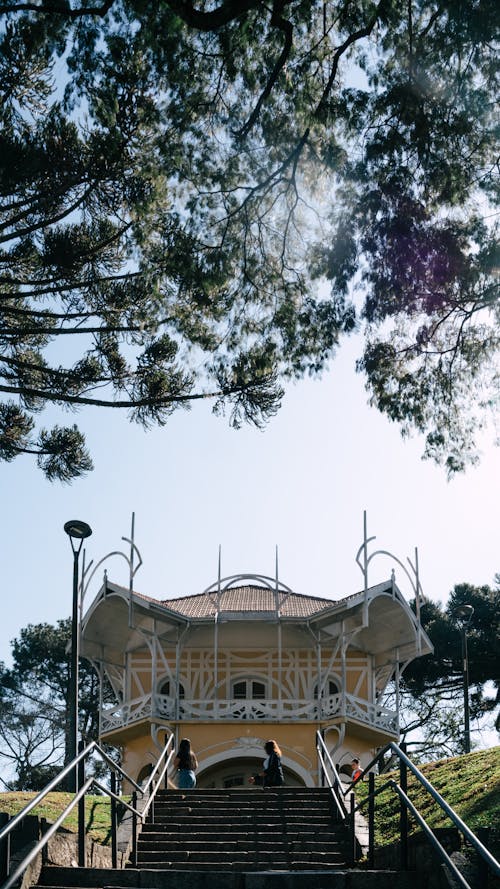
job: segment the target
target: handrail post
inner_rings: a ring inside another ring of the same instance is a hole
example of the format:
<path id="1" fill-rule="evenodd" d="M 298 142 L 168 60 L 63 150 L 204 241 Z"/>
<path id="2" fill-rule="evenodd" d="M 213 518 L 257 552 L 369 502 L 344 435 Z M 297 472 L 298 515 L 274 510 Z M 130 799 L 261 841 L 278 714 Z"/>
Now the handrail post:
<path id="1" fill-rule="evenodd" d="M 488 866 L 482 857 L 478 855 L 478 867 L 479 877 L 478 882 L 484 889 L 488 889 L 489 883 L 489 870 Z M 490 827 L 479 827 L 477 830 L 477 837 L 486 848 L 488 848 L 490 831 Z"/>
<path id="2" fill-rule="evenodd" d="M 133 867 L 137 867 L 138 858 L 137 845 L 137 792 L 134 790 L 132 794 L 132 805 L 133 809 L 132 816 L 132 855 L 131 853 L 132 863 Z"/>
<path id="3" fill-rule="evenodd" d="M 375 799 L 374 795 L 375 789 L 375 777 L 373 771 L 368 774 L 369 788 L 368 817 L 368 865 L 372 870 L 374 867 L 374 853 L 375 813 Z"/>
<path id="4" fill-rule="evenodd" d="M 0 842 L 0 883 L 2 883 L 8 878 L 10 871 L 10 832 Z M 6 826 L 10 820 L 10 815 L 6 813 L 0 813 L 0 829 Z"/>
<path id="5" fill-rule="evenodd" d="M 321 787 L 324 787 L 326 783 L 325 778 L 325 770 L 322 757 L 321 759 L 320 757 L 320 777 Z M 325 743 L 324 738 L 325 732 L 324 734 L 324 729 L 320 729 L 320 735 L 323 741 L 323 743 Z"/>
<path id="6" fill-rule="evenodd" d="M 86 859 L 85 836 L 86 832 L 85 817 L 85 795 L 84 793 L 78 803 L 78 866 L 84 868 L 86 865 Z M 77 772 L 77 787 L 83 788 L 85 781 L 85 758 L 83 757 L 78 761 Z M 83 752 L 85 745 L 83 741 L 79 741 L 79 753 Z"/>
<path id="7" fill-rule="evenodd" d="M 400 866 L 403 871 L 408 870 L 408 812 L 403 799 L 400 799 Z M 403 758 L 400 758 L 400 786 L 405 795 L 407 794 L 408 780 L 406 763 Z M 404 742 L 399 745 L 403 753 L 406 753 L 406 745 Z"/>
<path id="8" fill-rule="evenodd" d="M 117 862 L 118 858 L 117 853 L 117 808 L 115 796 L 111 796 L 111 833 L 112 855 L 112 866 L 115 870 L 117 867 Z M 111 771 L 110 784 L 111 793 L 116 794 L 117 790 L 116 772 Z"/>
<path id="9" fill-rule="evenodd" d="M 48 823 L 46 818 L 42 816 L 40 819 L 40 826 L 41 836 L 43 837 L 47 831 L 48 827 Z M 41 855 L 42 857 L 42 865 L 48 864 L 49 855 L 48 854 L 48 843 L 43 846 Z"/>
<path id="10" fill-rule="evenodd" d="M 351 861 L 351 866 L 355 867 L 356 859 L 356 843 L 355 820 L 355 796 L 354 791 L 351 791 L 350 802 L 350 827 L 351 841 L 350 845 L 351 849 L 350 853 Z"/>

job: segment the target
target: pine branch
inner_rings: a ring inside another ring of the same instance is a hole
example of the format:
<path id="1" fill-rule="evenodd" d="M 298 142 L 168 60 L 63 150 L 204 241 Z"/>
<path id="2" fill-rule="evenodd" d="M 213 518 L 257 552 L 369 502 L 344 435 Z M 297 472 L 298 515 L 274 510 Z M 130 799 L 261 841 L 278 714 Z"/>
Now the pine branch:
<path id="1" fill-rule="evenodd" d="M 114 0 L 105 0 L 101 7 L 83 7 L 72 9 L 61 4 L 42 3 L 44 5 L 33 3 L 4 4 L 0 6 L 0 14 L 16 13 L 21 12 L 35 12 L 47 15 L 58 15 L 73 19 L 85 16 L 104 17 L 111 8 L 113 4 Z"/>

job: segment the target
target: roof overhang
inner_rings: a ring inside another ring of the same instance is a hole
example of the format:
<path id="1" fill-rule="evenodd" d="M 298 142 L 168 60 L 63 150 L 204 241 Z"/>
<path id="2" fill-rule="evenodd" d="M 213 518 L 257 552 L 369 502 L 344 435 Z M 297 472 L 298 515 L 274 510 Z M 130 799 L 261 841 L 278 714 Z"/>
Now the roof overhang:
<path id="1" fill-rule="evenodd" d="M 348 637 L 350 647 L 374 655 L 378 664 L 386 662 L 389 655 L 393 661 L 395 651 L 400 662 L 433 652 L 433 646 L 414 613 L 392 579 L 363 591 L 337 603 L 308 621 L 310 627 L 322 637 Z"/>
<path id="2" fill-rule="evenodd" d="M 278 621 L 287 626 L 307 627 L 319 641 L 327 643 L 342 637 L 350 648 L 374 656 L 376 667 L 394 661 L 404 662 L 433 651 L 433 646 L 393 579 L 392 579 L 335 602 L 307 618 L 282 615 L 278 612 L 258 611 L 221 611 L 216 618 L 222 623 L 274 623 Z M 214 624 L 214 617 L 187 617 L 168 607 L 168 602 L 151 599 L 106 580 L 82 621 L 81 655 L 93 661 L 124 667 L 126 654 L 145 647 L 154 636 L 171 645 L 184 636 L 185 630 Z"/>
<path id="3" fill-rule="evenodd" d="M 175 642 L 180 632 L 190 624 L 189 620 L 171 611 L 158 601 L 148 599 L 106 580 L 83 619 L 80 650 L 82 656 L 94 661 L 124 666 L 126 653 L 142 648 L 153 635 L 159 638 Z"/>

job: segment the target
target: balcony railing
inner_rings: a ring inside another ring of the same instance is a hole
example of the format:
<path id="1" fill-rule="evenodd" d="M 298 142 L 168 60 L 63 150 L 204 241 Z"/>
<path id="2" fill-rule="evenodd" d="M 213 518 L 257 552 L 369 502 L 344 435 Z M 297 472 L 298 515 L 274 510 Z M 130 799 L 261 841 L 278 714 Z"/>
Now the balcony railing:
<path id="1" fill-rule="evenodd" d="M 150 718 L 162 718 L 166 720 L 199 720 L 236 721 L 242 720 L 274 722 L 283 720 L 298 721 L 316 721 L 340 717 L 395 734 L 397 733 L 397 714 L 393 711 L 352 695 L 332 695 L 321 700 L 289 699 L 183 699 L 177 700 L 169 696 L 148 694 L 101 712 L 101 731 L 105 733 Z"/>

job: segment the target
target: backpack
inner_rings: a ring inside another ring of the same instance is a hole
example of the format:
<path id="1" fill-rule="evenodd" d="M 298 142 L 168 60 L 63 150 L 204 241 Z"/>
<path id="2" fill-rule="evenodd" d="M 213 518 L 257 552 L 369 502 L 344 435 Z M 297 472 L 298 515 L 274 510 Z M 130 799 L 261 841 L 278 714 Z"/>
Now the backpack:
<path id="1" fill-rule="evenodd" d="M 270 754 L 269 761 L 264 780 L 264 786 L 280 786 L 284 784 L 284 778 L 281 763 L 281 758 L 274 752 Z"/>

